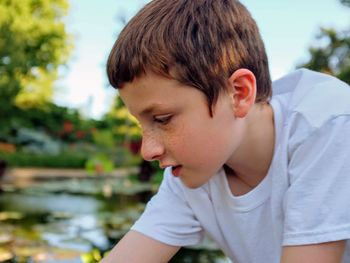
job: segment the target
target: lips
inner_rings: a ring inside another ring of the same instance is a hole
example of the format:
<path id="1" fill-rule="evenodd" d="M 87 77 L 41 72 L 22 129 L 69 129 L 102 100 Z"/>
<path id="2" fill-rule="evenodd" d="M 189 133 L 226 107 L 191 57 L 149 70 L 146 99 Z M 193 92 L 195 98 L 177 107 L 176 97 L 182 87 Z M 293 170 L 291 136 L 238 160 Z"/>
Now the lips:
<path id="1" fill-rule="evenodd" d="M 176 177 L 180 176 L 180 173 L 182 166 L 180 165 L 176 166 L 173 166 L 172 169 L 172 174 Z"/>

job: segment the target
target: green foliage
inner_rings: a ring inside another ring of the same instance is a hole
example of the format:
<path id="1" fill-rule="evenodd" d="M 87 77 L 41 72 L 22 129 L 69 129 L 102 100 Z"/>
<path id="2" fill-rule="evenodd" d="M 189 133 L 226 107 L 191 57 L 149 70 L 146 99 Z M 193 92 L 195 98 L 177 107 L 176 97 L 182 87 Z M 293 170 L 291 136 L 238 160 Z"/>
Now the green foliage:
<path id="1" fill-rule="evenodd" d="M 350 0 L 341 0 L 341 2 L 342 4 L 350 7 Z"/>
<path id="2" fill-rule="evenodd" d="M 17 132 L 16 140 L 15 143 L 22 146 L 22 151 L 31 154 L 31 153 L 38 154 L 48 154 L 55 155 L 59 153 L 61 148 L 59 143 L 43 132 L 25 128 L 20 128 Z"/>
<path id="3" fill-rule="evenodd" d="M 141 157 L 138 155 L 133 155 L 129 150 L 124 147 L 120 145 L 118 145 L 114 150 L 113 152 L 108 154 L 108 156 L 112 157 L 113 159 L 114 164 L 118 167 L 134 167 L 139 165 L 141 160 Z"/>
<path id="4" fill-rule="evenodd" d="M 101 261 L 102 260 L 102 256 L 100 251 L 98 249 L 94 249 L 89 252 L 82 255 L 81 258 L 82 262 L 85 263 L 96 263 Z"/>
<path id="5" fill-rule="evenodd" d="M 83 120 L 77 110 L 59 106 L 47 102 L 43 108 L 33 108 L 27 109 L 13 108 L 11 118 L 6 118 L 0 119 L 0 141 L 4 141 L 12 143 L 16 140 L 14 133 L 23 127 L 35 130 L 39 130 L 45 132 L 53 138 L 67 143 L 76 142 L 92 142 L 92 133 L 99 122 L 94 120 Z"/>
<path id="6" fill-rule="evenodd" d="M 85 165 L 85 168 L 88 173 L 92 175 L 99 174 L 104 174 L 109 173 L 113 171 L 114 167 L 113 161 L 107 156 L 103 154 L 98 154 L 88 159 Z"/>
<path id="7" fill-rule="evenodd" d="M 157 171 L 151 179 L 151 183 L 157 187 L 157 189 L 160 185 L 163 179 L 163 177 L 164 171 L 159 169 L 158 171 L 157 169 Z"/>
<path id="8" fill-rule="evenodd" d="M 85 156 L 66 153 L 55 155 L 38 155 L 23 153 L 0 153 L 0 159 L 6 161 L 10 167 L 36 167 L 59 168 L 84 168 L 86 162 L 86 158 Z"/>
<path id="9" fill-rule="evenodd" d="M 322 29 L 317 39 L 322 43 L 327 43 L 319 47 L 312 47 L 309 49 L 310 55 L 310 60 L 306 63 L 300 66 L 312 69 L 318 71 L 330 74 L 335 76 L 350 84 L 350 31 L 338 32 L 333 29 Z"/>
<path id="10" fill-rule="evenodd" d="M 109 129 L 113 132 L 114 136 L 120 141 L 128 141 L 132 139 L 139 139 L 141 136 L 141 131 L 137 121 L 128 111 L 124 104 L 119 96 L 117 96 L 114 104 L 110 112 L 104 117 L 103 121 L 107 124 Z"/>
<path id="11" fill-rule="evenodd" d="M 319 34 L 316 38 L 319 46 L 309 48 L 310 56 L 309 61 L 299 66 L 299 67 L 303 67 L 333 75 L 346 82 L 350 84 L 350 28 L 339 32 L 333 29 L 329 28 L 322 28 Z M 346 6 L 350 7 L 350 0 L 341 0 L 341 3 Z"/>
<path id="12" fill-rule="evenodd" d="M 107 149 L 109 149 L 113 148 L 114 144 L 114 140 L 112 131 L 105 129 L 103 130 L 96 130 L 92 133 L 93 141 L 97 146 Z"/>
<path id="13" fill-rule="evenodd" d="M 71 46 L 62 18 L 66 13 L 68 6 L 67 0 L 0 0 L 0 116 L 8 116 L 12 111 L 14 103 L 17 102 L 20 107 L 27 108 L 37 104 L 41 105 L 52 97 L 52 85 L 57 76 L 57 71 L 58 67 L 66 62 Z M 16 102 L 17 94 L 19 97 Z"/>

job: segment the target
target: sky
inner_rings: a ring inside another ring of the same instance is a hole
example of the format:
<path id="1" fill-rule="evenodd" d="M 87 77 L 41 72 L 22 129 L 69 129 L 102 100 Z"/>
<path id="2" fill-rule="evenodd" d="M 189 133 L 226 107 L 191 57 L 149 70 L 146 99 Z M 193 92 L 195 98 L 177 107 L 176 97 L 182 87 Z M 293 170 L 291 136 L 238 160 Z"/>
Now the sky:
<path id="1" fill-rule="evenodd" d="M 69 12 L 65 20 L 67 30 L 73 37 L 74 47 L 68 64 L 60 69 L 60 78 L 56 84 L 54 101 L 60 105 L 79 109 L 82 114 L 87 117 L 99 118 L 110 109 L 113 100 L 117 93 L 108 83 L 105 67 L 108 55 L 123 25 L 119 17 L 125 17 L 128 21 L 148 0 L 69 0 L 70 6 Z M 299 64 L 307 60 L 309 46 L 318 44 L 315 39 L 320 27 L 331 27 L 339 30 L 350 29 L 350 9 L 341 5 L 338 0 L 240 0 L 247 7 L 258 24 L 268 55 L 272 80 L 276 79 L 291 71 Z"/>

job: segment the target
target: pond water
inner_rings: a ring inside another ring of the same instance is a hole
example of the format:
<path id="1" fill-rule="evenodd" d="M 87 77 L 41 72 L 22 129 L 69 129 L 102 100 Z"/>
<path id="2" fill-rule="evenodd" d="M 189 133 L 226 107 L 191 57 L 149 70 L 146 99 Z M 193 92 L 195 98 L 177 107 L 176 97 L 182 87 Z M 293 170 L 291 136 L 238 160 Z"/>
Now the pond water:
<path id="1" fill-rule="evenodd" d="M 20 187 L 15 184 L 7 184 L 2 186 L 3 190 L 0 194 L 0 262 L 63 262 L 67 263 L 86 262 L 98 262 L 103 254 L 111 249 L 126 232 L 143 211 L 145 204 L 156 188 L 149 184 L 142 184 L 127 178 L 109 179 L 84 178 L 84 179 L 45 180 L 37 182 L 32 182 L 24 187 Z M 229 262 L 210 240 L 206 239 L 204 243 L 196 247 L 181 249 L 170 262 Z"/>

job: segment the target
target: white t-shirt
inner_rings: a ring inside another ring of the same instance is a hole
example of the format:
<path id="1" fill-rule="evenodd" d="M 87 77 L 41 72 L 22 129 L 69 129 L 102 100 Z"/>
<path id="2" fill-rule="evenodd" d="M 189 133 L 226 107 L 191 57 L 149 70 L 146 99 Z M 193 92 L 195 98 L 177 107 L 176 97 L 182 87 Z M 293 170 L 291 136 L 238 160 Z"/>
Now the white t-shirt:
<path id="1" fill-rule="evenodd" d="M 350 86 L 330 76 L 303 69 L 295 72 L 273 83 L 274 95 L 270 102 L 274 111 L 276 138 L 274 156 L 267 175 L 261 183 L 247 194 L 235 197 L 230 190 L 224 170 L 220 170 L 208 183 L 196 189 L 190 189 L 183 185 L 181 181 L 171 175 L 171 169 L 166 169 L 163 181 L 158 192 L 147 205 L 146 210 L 132 228 L 163 243 L 179 246 L 193 245 L 201 241 L 204 232 L 210 235 L 230 259 L 235 263 L 276 263 L 280 261 L 282 246 L 312 244 L 346 239 L 350 239 Z M 343 263 L 350 263 L 350 242 L 347 242 Z"/>

